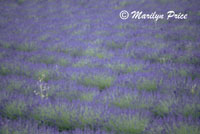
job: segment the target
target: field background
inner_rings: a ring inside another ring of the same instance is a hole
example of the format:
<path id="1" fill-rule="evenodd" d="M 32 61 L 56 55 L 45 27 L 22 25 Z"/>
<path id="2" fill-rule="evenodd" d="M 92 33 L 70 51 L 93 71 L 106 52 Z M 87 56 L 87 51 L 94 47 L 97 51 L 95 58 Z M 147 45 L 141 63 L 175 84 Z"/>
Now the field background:
<path id="1" fill-rule="evenodd" d="M 78 0 L 0 0 L 0 134 L 200 134 L 200 14 L 200 0 Z M 180 12 L 189 14 L 187 20 L 164 19 L 157 22 L 150 20 L 132 20 L 134 19 L 121 20 L 118 13 L 122 10 L 126 10 L 130 12 L 135 10 L 150 13 L 154 12 L 166 14 L 168 10 L 173 10 L 178 13 Z"/>

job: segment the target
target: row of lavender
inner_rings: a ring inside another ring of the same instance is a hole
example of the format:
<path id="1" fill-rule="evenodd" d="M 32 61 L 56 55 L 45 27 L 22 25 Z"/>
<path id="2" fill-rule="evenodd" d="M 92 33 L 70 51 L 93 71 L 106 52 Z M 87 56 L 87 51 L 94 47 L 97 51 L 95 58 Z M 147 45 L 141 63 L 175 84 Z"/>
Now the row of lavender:
<path id="1" fill-rule="evenodd" d="M 170 2 L 164 0 L 140 1 L 90 1 L 56 1 L 50 0 L 45 2 L 40 0 L 25 1 L 21 0 L 13 0 L 9 1 L 0 1 L 2 14 L 0 14 L 0 105 L 0 132 L 4 134 L 17 133 L 23 134 L 50 133 L 76 133 L 90 134 L 111 133 L 140 134 L 144 133 L 153 134 L 166 134 L 170 133 L 179 134 L 196 134 L 200 133 L 199 123 L 200 115 L 200 70 L 199 19 L 194 16 L 199 16 L 198 6 L 198 2 L 183 0 L 178 3 L 174 0 Z M 173 8 L 181 12 L 190 12 L 190 19 L 183 21 L 170 20 L 157 22 L 139 20 L 137 21 L 130 20 L 124 21 L 120 20 L 119 15 L 120 10 L 124 9 L 131 10 L 136 9 L 148 12 L 151 8 L 155 8 L 161 12 Z"/>

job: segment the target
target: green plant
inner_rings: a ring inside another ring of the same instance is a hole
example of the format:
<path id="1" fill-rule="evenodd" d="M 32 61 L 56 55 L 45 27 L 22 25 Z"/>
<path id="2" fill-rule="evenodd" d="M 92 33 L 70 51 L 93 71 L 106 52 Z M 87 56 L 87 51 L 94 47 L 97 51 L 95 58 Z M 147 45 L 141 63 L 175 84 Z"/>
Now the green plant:
<path id="1" fill-rule="evenodd" d="M 114 50 L 118 49 L 122 49 L 124 46 L 124 44 L 115 42 L 116 41 L 111 41 L 113 42 L 108 42 L 107 44 L 107 48 L 110 49 Z"/>
<path id="2" fill-rule="evenodd" d="M 35 73 L 34 75 L 35 79 L 40 80 L 42 78 L 44 82 L 46 82 L 51 79 L 51 78 L 49 70 L 45 69 L 41 69 L 43 70 L 40 70 L 36 72 Z"/>
<path id="3" fill-rule="evenodd" d="M 69 61 L 66 59 L 62 58 L 58 60 L 58 64 L 62 66 L 65 66 L 69 64 Z"/>
<path id="4" fill-rule="evenodd" d="M 133 117 L 125 116 L 126 115 L 118 117 L 114 116 L 111 116 L 111 117 L 107 126 L 104 126 L 109 130 L 115 130 L 117 134 L 122 134 L 120 133 L 127 134 L 142 134 L 145 129 L 146 128 L 148 124 L 148 120 L 146 119 L 140 119 L 139 116 L 131 116 Z"/>
<path id="5" fill-rule="evenodd" d="M 125 95 L 119 98 L 115 98 L 117 99 L 113 101 L 112 104 L 113 104 L 118 107 L 123 108 L 131 108 L 129 107 L 133 106 L 133 97 L 130 95 Z"/>
<path id="6" fill-rule="evenodd" d="M 5 76 L 6 75 L 10 74 L 11 72 L 11 71 L 6 65 L 2 64 L 0 66 L 0 74 Z"/>
<path id="7" fill-rule="evenodd" d="M 14 46 L 16 49 L 16 50 L 20 51 L 29 52 L 37 50 L 36 44 L 32 42 L 28 43 L 26 41 L 25 43 Z"/>
<path id="8" fill-rule="evenodd" d="M 161 102 L 157 105 L 154 107 L 152 111 L 155 116 L 163 117 L 168 114 L 169 114 L 170 110 L 171 102 L 163 101 Z"/>
<path id="9" fill-rule="evenodd" d="M 95 93 L 94 92 L 91 92 L 87 93 L 82 93 L 80 96 L 80 100 L 87 101 L 89 102 L 92 101 L 95 95 Z"/>
<path id="10" fill-rule="evenodd" d="M 114 77 L 102 75 L 95 75 L 93 76 L 89 75 L 91 76 L 86 76 L 80 79 L 79 77 L 78 82 L 86 86 L 98 87 L 100 90 L 103 90 L 110 87 L 113 83 L 114 81 Z"/>
<path id="11" fill-rule="evenodd" d="M 83 67 L 89 65 L 90 65 L 90 61 L 87 59 L 84 59 L 80 60 L 74 64 L 73 63 L 73 67 Z"/>
<path id="12" fill-rule="evenodd" d="M 115 64 L 108 64 L 107 67 L 112 69 L 113 70 L 117 72 L 120 72 L 126 74 L 124 73 L 129 73 L 136 70 L 135 66 L 136 67 L 137 66 L 127 65 L 124 63 L 117 63 Z"/>
<path id="13" fill-rule="evenodd" d="M 199 118 L 200 116 L 200 104 L 186 104 L 183 109 L 182 111 L 181 109 L 181 112 L 184 116 L 189 117 L 190 116 L 194 118 Z"/>
<path id="14" fill-rule="evenodd" d="M 6 88 L 7 91 L 12 91 L 10 92 L 14 91 L 16 90 L 14 89 L 19 90 L 21 89 L 23 85 L 23 81 L 15 80 L 10 80 L 9 83 Z"/>
<path id="15" fill-rule="evenodd" d="M 25 102 L 21 101 L 13 101 L 13 102 L 6 104 L 6 105 L 3 110 L 3 112 L 8 118 L 13 119 L 14 119 L 25 116 L 26 110 L 27 112 L 27 107 Z"/>
<path id="16" fill-rule="evenodd" d="M 24 0 L 17 0 L 17 1 L 18 4 L 22 4 L 26 1 Z"/>
<path id="17" fill-rule="evenodd" d="M 157 82 L 155 80 L 151 80 L 144 79 L 140 80 L 137 82 L 137 88 L 140 90 L 153 91 L 157 90 Z"/>
<path id="18" fill-rule="evenodd" d="M 69 111 L 66 106 L 62 105 L 58 106 L 54 106 L 51 105 L 47 106 L 40 106 L 35 109 L 34 110 L 31 115 L 34 119 L 40 122 L 42 122 L 46 125 L 51 126 L 55 126 L 60 130 L 58 131 L 69 130 L 75 129 L 74 128 L 77 122 L 75 121 L 76 113 L 75 111 Z"/>
<path id="19" fill-rule="evenodd" d="M 200 132 L 200 127 L 192 125 L 189 125 L 185 123 L 178 123 L 180 124 L 175 125 L 177 124 L 173 124 L 173 125 L 169 130 L 168 128 L 168 133 L 173 134 L 199 134 Z"/>

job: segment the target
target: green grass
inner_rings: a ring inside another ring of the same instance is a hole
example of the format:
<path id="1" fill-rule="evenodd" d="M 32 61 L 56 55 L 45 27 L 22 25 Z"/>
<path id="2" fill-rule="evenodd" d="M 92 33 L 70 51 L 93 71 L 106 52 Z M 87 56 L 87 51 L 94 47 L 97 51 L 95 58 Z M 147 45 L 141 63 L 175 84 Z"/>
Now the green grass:
<path id="1" fill-rule="evenodd" d="M 189 125 L 184 123 L 180 123 L 177 125 L 174 124 L 172 128 L 167 131 L 171 134 L 199 134 L 200 132 L 200 127 L 192 125 Z"/>
<path id="2" fill-rule="evenodd" d="M 0 41 L 0 45 L 4 47 L 5 48 L 10 48 L 11 46 L 11 44 L 7 42 L 5 42 L 1 40 Z"/>
<path id="3" fill-rule="evenodd" d="M 51 105 L 47 106 L 40 106 L 35 109 L 34 110 L 31 115 L 34 119 L 40 122 L 42 122 L 46 125 L 51 126 L 55 126 L 59 128 L 59 130 L 71 130 L 73 129 L 75 124 L 70 120 L 71 118 L 70 116 L 74 117 L 73 112 L 68 110 L 67 109 L 66 107 L 62 106 L 54 106 Z"/>
<path id="4" fill-rule="evenodd" d="M 142 80 L 138 80 L 137 84 L 137 88 L 140 90 L 152 91 L 156 91 L 157 89 L 157 82 L 155 80 L 151 80 L 143 79 Z"/>
<path id="5" fill-rule="evenodd" d="M 66 66 L 70 64 L 70 63 L 67 59 L 63 58 L 59 58 L 61 59 L 58 59 L 58 64 L 61 66 Z"/>
<path id="6" fill-rule="evenodd" d="M 80 93 L 80 92 L 73 90 L 75 91 L 63 91 L 55 92 L 57 93 L 51 95 L 54 95 L 59 98 L 64 98 L 71 102 L 74 100 L 76 100 L 80 99 L 81 94 Z"/>
<path id="7" fill-rule="evenodd" d="M 199 118 L 200 116 L 200 104 L 186 104 L 181 111 L 181 113 L 186 117 L 190 117 L 188 116 L 195 118 Z"/>
<path id="8" fill-rule="evenodd" d="M 123 115 L 125 116 L 111 116 L 111 117 L 107 126 L 105 126 L 108 130 L 112 130 L 111 129 L 115 131 L 116 133 L 117 134 L 142 134 L 147 126 L 148 122 L 148 120 L 146 119 L 141 119 L 137 116 L 134 116 L 130 117 Z"/>
<path id="9" fill-rule="evenodd" d="M 58 128 L 60 130 L 58 131 L 69 130 L 73 130 L 76 128 L 80 128 L 85 129 L 83 128 L 91 126 L 95 123 L 100 123 L 95 119 L 99 118 L 99 114 L 94 112 L 92 109 L 86 106 L 84 107 L 80 107 L 79 110 L 69 110 L 67 106 L 63 105 L 57 106 L 48 105 L 50 106 L 40 106 L 35 109 L 34 110 L 31 115 L 34 119 L 40 122 L 43 122 L 45 125 L 50 126 L 54 126 Z"/>
<path id="10" fill-rule="evenodd" d="M 9 69 L 9 67 L 4 64 L 1 64 L 0 67 L 0 74 L 5 76 L 6 75 L 10 74 L 11 73 L 13 72 Z"/>
<path id="11" fill-rule="evenodd" d="M 25 116 L 25 114 L 27 111 L 27 107 L 25 102 L 21 101 L 13 101 L 13 102 L 6 104 L 6 105 L 3 110 L 4 115 L 7 115 L 5 116 L 11 119 L 16 119 L 21 117 L 21 118 Z"/>
<path id="12" fill-rule="evenodd" d="M 115 64 L 107 64 L 107 67 L 112 69 L 113 71 L 120 72 L 126 74 L 124 73 L 129 73 L 133 71 L 134 69 L 134 67 L 129 65 L 127 65 L 123 63 L 117 63 Z"/>
<path id="13" fill-rule="evenodd" d="M 93 99 L 96 94 L 93 92 L 89 92 L 87 93 L 81 93 L 80 98 L 80 100 L 84 101 L 88 101 L 89 102 L 93 101 Z"/>
<path id="14" fill-rule="evenodd" d="M 87 75 L 89 76 L 85 76 L 81 78 L 78 78 L 78 82 L 85 86 L 92 87 L 98 87 L 101 92 L 103 90 L 110 87 L 113 83 L 115 79 L 115 78 L 111 76 L 101 75 L 95 75 L 91 76 L 93 75 Z"/>
<path id="15" fill-rule="evenodd" d="M 29 61 L 34 62 L 38 62 L 43 63 L 48 65 L 53 64 L 55 64 L 57 60 L 56 59 L 54 56 L 45 56 L 39 55 L 35 55 L 31 57 L 30 56 Z"/>
<path id="16" fill-rule="evenodd" d="M 82 59 L 80 60 L 72 65 L 74 66 L 72 67 L 79 67 L 77 68 L 87 66 L 91 66 L 90 60 L 86 59 Z"/>
<path id="17" fill-rule="evenodd" d="M 115 98 L 117 99 L 113 101 L 112 104 L 118 107 L 123 108 L 131 108 L 133 106 L 133 102 L 134 100 L 132 96 L 130 95 L 124 95 L 124 96 L 117 98 Z"/>
<path id="18" fill-rule="evenodd" d="M 15 80 L 10 80 L 8 86 L 7 84 L 6 90 L 11 92 L 16 90 L 20 90 L 21 89 L 23 85 L 23 81 Z"/>
<path id="19" fill-rule="evenodd" d="M 30 76 L 31 71 L 29 70 L 27 66 L 21 66 L 20 64 L 16 63 L 9 63 L 11 62 L 7 63 L 9 62 L 5 63 L 7 62 L 3 63 L 0 65 L 0 75 L 6 76 L 7 75 L 13 74 L 17 75 L 21 75 Z"/>
<path id="20" fill-rule="evenodd" d="M 163 101 L 158 104 L 159 105 L 154 106 L 152 111 L 155 116 L 163 117 L 169 114 L 171 110 L 170 111 L 170 107 L 172 103 L 172 102 Z"/>
<path id="21" fill-rule="evenodd" d="M 34 51 L 38 49 L 36 44 L 32 42 L 29 43 L 28 42 L 14 46 L 15 49 L 19 51 L 28 52 Z"/>
<path id="22" fill-rule="evenodd" d="M 42 81 L 48 82 L 48 79 L 49 81 L 52 77 L 50 71 L 46 69 L 41 69 L 43 70 L 38 70 L 40 71 L 35 72 L 34 77 L 35 79 L 40 80 L 42 77 Z"/>
<path id="23" fill-rule="evenodd" d="M 100 50 L 97 48 L 89 48 L 85 50 L 84 54 L 85 56 L 96 57 L 100 59 L 103 59 L 112 57 L 112 54 L 108 53 L 104 50 Z"/>
<path id="24" fill-rule="evenodd" d="M 112 50 L 121 49 L 125 47 L 125 44 L 120 43 L 113 41 L 112 42 L 108 42 L 106 46 L 107 48 Z"/>
<path id="25" fill-rule="evenodd" d="M 26 1 L 24 0 L 17 0 L 17 3 L 20 5 L 24 3 Z"/>

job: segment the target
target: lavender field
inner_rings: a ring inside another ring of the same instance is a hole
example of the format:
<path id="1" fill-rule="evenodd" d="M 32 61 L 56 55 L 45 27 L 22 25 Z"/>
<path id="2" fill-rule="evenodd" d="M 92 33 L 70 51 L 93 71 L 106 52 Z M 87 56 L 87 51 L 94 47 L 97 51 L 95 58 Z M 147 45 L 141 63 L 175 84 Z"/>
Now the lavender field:
<path id="1" fill-rule="evenodd" d="M 0 0 L 0 134 L 200 134 L 200 12 L 200 0 L 77 0 Z M 121 10 L 134 11 L 142 11 L 149 14 L 155 11 L 160 14 L 165 14 L 172 10 L 178 13 L 188 14 L 188 19 L 177 19 L 175 18 L 154 20 L 150 19 L 132 19 L 130 14 L 129 18 L 125 20 L 121 19 L 119 15 Z"/>

